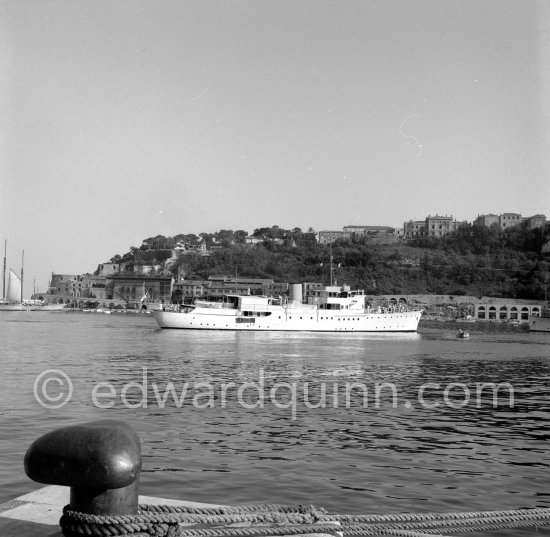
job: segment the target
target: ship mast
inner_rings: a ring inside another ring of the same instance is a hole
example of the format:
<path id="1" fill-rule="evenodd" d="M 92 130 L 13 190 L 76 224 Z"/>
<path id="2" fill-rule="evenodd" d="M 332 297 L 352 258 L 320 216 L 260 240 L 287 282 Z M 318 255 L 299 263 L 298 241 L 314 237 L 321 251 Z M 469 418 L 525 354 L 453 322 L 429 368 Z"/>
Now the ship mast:
<path id="1" fill-rule="evenodd" d="M 3 264 L 3 300 L 5 300 L 5 284 L 6 266 L 6 261 L 7 243 L 7 239 L 5 239 L 5 250 Z"/>
<path id="2" fill-rule="evenodd" d="M 332 281 L 334 278 L 334 265 L 332 262 L 332 247 L 330 250 L 330 285 L 332 288 Z"/>
<path id="3" fill-rule="evenodd" d="M 21 303 L 23 303 L 23 277 L 24 273 L 23 269 L 24 261 L 24 249 L 22 252 L 22 256 L 21 273 Z"/>

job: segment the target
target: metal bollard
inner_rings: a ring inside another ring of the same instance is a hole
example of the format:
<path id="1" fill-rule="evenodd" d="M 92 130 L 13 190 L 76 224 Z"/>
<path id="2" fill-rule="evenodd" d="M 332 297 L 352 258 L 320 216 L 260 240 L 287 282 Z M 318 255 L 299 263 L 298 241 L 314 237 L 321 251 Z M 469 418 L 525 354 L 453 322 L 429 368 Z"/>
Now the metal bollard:
<path id="1" fill-rule="evenodd" d="M 78 425 L 69 426 L 52 431 L 35 440 L 27 450 L 24 461 L 25 472 L 33 480 L 44 484 L 70 486 L 70 506 L 75 511 L 98 515 L 128 515 L 137 513 L 138 505 L 139 477 L 142 462 L 140 440 L 134 429 L 124 422 L 113 420 L 100 420 Z"/>

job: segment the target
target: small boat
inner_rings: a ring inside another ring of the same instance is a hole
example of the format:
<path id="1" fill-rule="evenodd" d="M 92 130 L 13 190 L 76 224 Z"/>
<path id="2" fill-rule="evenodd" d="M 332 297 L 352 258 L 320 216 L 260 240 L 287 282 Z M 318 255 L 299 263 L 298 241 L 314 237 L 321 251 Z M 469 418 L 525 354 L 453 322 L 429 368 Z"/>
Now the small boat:
<path id="1" fill-rule="evenodd" d="M 469 337 L 469 333 L 464 331 L 460 329 L 458 330 L 456 337 L 459 338 L 464 339 Z"/>
<path id="2" fill-rule="evenodd" d="M 42 303 L 31 305 L 30 308 L 31 311 L 60 311 L 64 310 L 66 305 L 65 304 L 47 303 L 47 304 L 42 302 Z"/>

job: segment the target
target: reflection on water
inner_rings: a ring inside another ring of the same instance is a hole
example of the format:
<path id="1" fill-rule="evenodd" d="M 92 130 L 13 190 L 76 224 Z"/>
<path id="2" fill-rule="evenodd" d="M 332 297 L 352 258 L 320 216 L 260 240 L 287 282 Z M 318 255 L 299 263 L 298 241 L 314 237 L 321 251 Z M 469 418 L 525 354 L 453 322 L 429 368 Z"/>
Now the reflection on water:
<path id="1" fill-rule="evenodd" d="M 3 501 L 34 488 L 22 472 L 22 458 L 27 445 L 40 434 L 69 423 L 104 418 L 125 419 L 138 430 L 143 442 L 144 467 L 142 493 L 218 503 L 262 502 L 315 503 L 346 512 L 379 512 L 471 510 L 549 506 L 546 477 L 550 460 L 547 445 L 550 417 L 548 398 L 549 379 L 548 335 L 518 331 L 470 330 L 470 340 L 456 340 L 454 327 L 423 328 L 420 334 L 392 335 L 255 333 L 160 331 L 150 317 L 29 312 L 11 312 L 0 317 L 0 335 L 4 344 L 2 391 L 2 462 L 0 473 Z M 48 368 L 61 369 L 73 379 L 73 400 L 62 409 L 44 409 L 35 401 L 32 389 L 36 375 Z M 94 404 L 91 390 L 100 383 L 110 383 L 116 392 L 112 408 L 103 409 Z M 161 405 L 155 397 L 171 383 L 179 397 L 186 382 L 190 390 L 180 405 L 172 396 Z M 479 382 L 500 385 L 497 408 L 493 407 L 493 391 L 475 394 Z M 509 406 L 510 393 L 504 386 L 513 386 L 513 407 Z M 124 400 L 119 396 L 127 384 L 132 383 Z M 275 388 L 277 405 L 268 397 Z M 208 382 L 212 392 L 197 383 Z M 428 383 L 421 399 L 418 390 Z M 265 397 L 262 405 L 259 400 L 261 390 Z"/>

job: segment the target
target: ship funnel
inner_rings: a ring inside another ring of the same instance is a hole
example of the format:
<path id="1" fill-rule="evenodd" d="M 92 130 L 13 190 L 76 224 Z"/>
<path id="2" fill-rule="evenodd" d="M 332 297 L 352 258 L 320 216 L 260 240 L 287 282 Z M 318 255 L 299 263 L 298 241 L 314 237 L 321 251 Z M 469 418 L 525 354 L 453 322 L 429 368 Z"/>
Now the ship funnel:
<path id="1" fill-rule="evenodd" d="M 298 284 L 293 283 L 289 285 L 289 297 L 290 301 L 300 302 L 301 304 L 302 300 L 302 284 L 298 283 Z"/>

